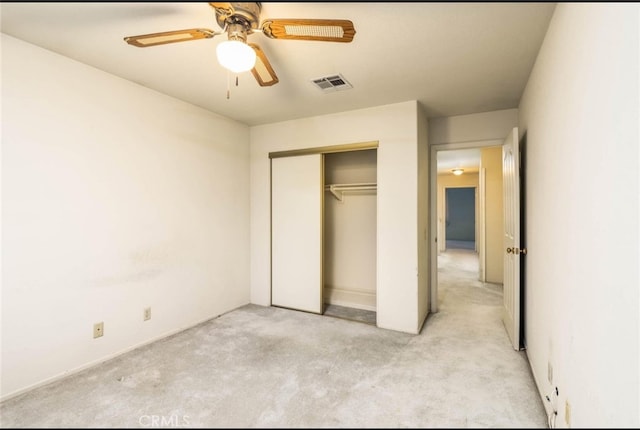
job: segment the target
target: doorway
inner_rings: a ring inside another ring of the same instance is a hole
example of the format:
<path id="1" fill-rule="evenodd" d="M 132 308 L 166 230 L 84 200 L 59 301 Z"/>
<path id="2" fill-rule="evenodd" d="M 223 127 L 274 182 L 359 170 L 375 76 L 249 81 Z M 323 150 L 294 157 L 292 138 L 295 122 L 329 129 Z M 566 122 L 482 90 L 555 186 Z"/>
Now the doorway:
<path id="1" fill-rule="evenodd" d="M 368 150 L 348 151 L 325 154 L 324 159 L 325 195 L 324 203 L 323 254 L 323 285 L 324 315 L 376 325 L 377 283 L 376 269 L 377 263 L 377 199 L 376 195 L 377 171 L 377 148 Z"/>
<path id="2" fill-rule="evenodd" d="M 464 237 L 464 247 L 470 247 L 469 241 L 473 243 L 473 247 L 470 251 L 475 254 L 472 260 L 476 264 L 475 279 L 480 282 L 502 284 L 502 183 L 501 156 L 502 140 L 494 140 L 434 145 L 430 146 L 430 209 L 431 285 L 430 294 L 431 312 L 438 312 L 438 259 L 448 248 L 452 249 L 457 244 L 448 240 Z M 473 191 L 474 198 L 473 203 L 475 217 L 472 230 L 467 226 L 466 236 L 447 236 L 447 220 L 451 224 L 451 206 L 447 218 L 446 201 L 451 202 L 451 194 L 447 200 L 447 193 L 457 193 L 448 189 L 466 189 L 466 193 Z M 463 169 L 462 175 L 454 175 L 453 170 Z M 469 230 L 473 231 L 474 241 L 469 240 Z"/>
<path id="3" fill-rule="evenodd" d="M 430 237 L 431 257 L 430 262 L 431 272 L 431 312 L 437 312 L 440 304 L 438 300 L 439 289 L 438 274 L 439 270 L 438 261 L 444 245 L 441 240 L 443 236 L 437 194 L 441 187 L 438 174 L 441 170 L 439 152 L 478 147 L 482 149 L 482 159 L 479 170 L 480 188 L 480 242 L 478 249 L 480 256 L 480 283 L 498 285 L 503 300 L 502 319 L 510 341 L 516 351 L 523 348 L 523 327 L 522 310 L 524 306 L 522 291 L 524 287 L 520 270 L 527 251 L 522 245 L 521 226 L 523 213 L 520 204 L 522 188 L 521 175 L 524 160 L 517 127 L 514 127 L 501 142 L 496 140 L 455 144 L 432 145 L 430 153 L 431 172 L 430 177 Z M 451 170 L 459 173 L 465 169 L 456 168 Z"/>

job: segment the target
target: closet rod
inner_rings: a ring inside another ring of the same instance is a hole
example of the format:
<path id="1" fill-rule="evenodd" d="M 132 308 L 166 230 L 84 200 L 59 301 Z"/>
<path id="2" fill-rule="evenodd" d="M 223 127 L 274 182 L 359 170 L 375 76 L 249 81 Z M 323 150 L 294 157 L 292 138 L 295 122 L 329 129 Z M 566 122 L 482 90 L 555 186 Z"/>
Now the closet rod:
<path id="1" fill-rule="evenodd" d="M 339 201 L 343 202 L 343 197 L 342 192 L 346 191 L 377 190 L 377 184 L 373 183 L 360 183 L 358 184 L 333 184 L 325 186 L 325 190 L 330 191 Z"/>

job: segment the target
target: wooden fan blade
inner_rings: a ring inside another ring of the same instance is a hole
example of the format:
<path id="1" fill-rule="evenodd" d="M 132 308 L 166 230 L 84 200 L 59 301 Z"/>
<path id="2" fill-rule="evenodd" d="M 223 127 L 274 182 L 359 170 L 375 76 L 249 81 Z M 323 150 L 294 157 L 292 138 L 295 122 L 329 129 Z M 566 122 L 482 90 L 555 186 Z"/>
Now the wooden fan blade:
<path id="1" fill-rule="evenodd" d="M 219 13 L 223 14 L 227 16 L 233 15 L 235 12 L 234 8 L 231 2 L 209 2 L 209 5 L 215 9 L 217 13 Z"/>
<path id="2" fill-rule="evenodd" d="M 184 29 L 186 30 L 181 30 L 148 34 L 125 37 L 124 41 L 131 45 L 139 47 L 147 47 L 171 43 L 195 40 L 214 37 L 217 33 L 208 29 Z"/>
<path id="3" fill-rule="evenodd" d="M 235 10 L 231 2 L 209 2 L 209 4 L 215 11 L 217 23 L 223 28 L 226 20 L 231 16 L 235 14 Z"/>
<path id="4" fill-rule="evenodd" d="M 352 22 L 348 20 L 318 19 L 270 19 L 264 21 L 261 26 L 263 34 L 273 39 L 286 39 L 337 42 L 351 42 L 356 32 Z"/>
<path id="5" fill-rule="evenodd" d="M 254 67 L 251 71 L 260 86 L 271 86 L 278 83 L 279 80 L 264 53 L 258 45 L 254 44 L 247 44 L 253 48 L 256 53 L 256 63 Z"/>

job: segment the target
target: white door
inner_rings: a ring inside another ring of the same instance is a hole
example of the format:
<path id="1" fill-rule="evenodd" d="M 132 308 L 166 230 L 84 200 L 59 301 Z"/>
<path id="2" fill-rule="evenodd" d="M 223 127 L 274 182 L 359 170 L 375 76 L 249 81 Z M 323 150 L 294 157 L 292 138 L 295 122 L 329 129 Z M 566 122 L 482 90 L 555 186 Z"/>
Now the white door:
<path id="1" fill-rule="evenodd" d="M 323 174 L 323 154 L 318 154 L 273 158 L 271 162 L 272 236 L 271 240 L 272 252 L 272 305 L 322 314 L 322 232 L 324 183 Z"/>
<path id="2" fill-rule="evenodd" d="M 520 186 L 518 130 L 516 126 L 509 134 L 504 141 L 502 150 L 503 164 L 504 221 L 504 270 L 503 321 L 514 349 L 520 350 L 520 214 Z"/>

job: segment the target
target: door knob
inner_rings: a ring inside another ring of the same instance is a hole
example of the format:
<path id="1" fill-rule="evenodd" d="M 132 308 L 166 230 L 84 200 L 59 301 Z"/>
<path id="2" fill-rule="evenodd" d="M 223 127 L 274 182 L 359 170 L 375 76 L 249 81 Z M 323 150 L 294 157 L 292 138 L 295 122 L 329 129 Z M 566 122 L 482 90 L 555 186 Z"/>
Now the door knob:
<path id="1" fill-rule="evenodd" d="M 513 247 L 513 248 L 510 247 L 506 249 L 507 253 L 512 253 L 515 255 L 517 255 L 521 253 L 524 255 L 528 254 L 527 253 L 527 249 L 525 248 L 520 249 L 520 248 Z"/>

